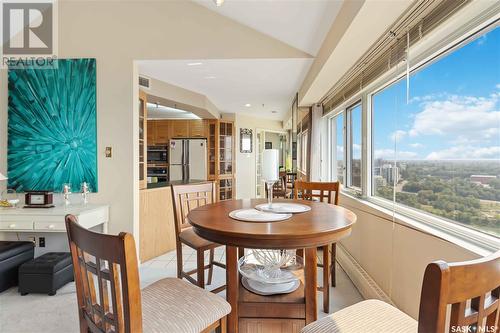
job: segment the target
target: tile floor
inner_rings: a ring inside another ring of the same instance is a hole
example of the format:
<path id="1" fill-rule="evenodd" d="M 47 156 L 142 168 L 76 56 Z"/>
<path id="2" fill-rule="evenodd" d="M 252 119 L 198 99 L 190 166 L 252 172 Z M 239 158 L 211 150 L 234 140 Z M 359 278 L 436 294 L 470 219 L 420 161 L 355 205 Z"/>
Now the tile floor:
<path id="1" fill-rule="evenodd" d="M 76 308 L 76 297 L 74 283 L 70 283 L 59 289 L 56 296 L 34 295 L 20 296 L 17 292 L 17 288 L 12 288 L 0 294 L 0 332 L 5 333 L 63 333 L 78 332 L 78 320 Z M 140 267 L 141 288 L 162 278 L 176 276 L 176 259 L 175 250 L 144 263 Z M 337 287 L 331 289 L 330 297 L 331 313 L 362 300 L 361 296 L 341 267 L 337 265 Z M 194 269 L 196 265 L 196 256 L 194 251 L 186 247 L 183 251 L 183 258 L 186 270 Z M 209 289 L 225 284 L 225 270 L 215 267 L 212 285 L 206 287 Z M 215 258 L 221 262 L 225 261 L 224 247 L 216 249 Z M 322 293 L 318 293 L 318 317 L 326 316 L 322 311 Z M 218 295 L 224 297 L 226 293 L 222 292 Z M 208 261 L 208 251 L 205 257 Z M 321 271 L 317 275 L 321 277 Z"/>

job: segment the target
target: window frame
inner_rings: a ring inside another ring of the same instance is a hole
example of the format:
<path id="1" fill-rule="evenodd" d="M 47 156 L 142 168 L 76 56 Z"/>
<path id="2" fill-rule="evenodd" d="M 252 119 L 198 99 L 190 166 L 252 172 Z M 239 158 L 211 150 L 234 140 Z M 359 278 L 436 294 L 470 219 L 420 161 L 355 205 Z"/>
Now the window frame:
<path id="1" fill-rule="evenodd" d="M 343 164 L 342 171 L 342 175 L 343 182 L 340 184 L 345 185 L 346 175 L 346 160 L 345 137 L 345 115 L 342 110 L 327 118 L 328 124 L 328 179 L 331 181 L 339 181 L 338 165 L 337 148 L 338 143 L 337 140 L 338 136 L 337 129 L 337 123 L 338 117 L 342 117 L 342 135 L 343 151 L 342 158 Z M 335 155 L 335 163 L 331 163 Z"/>
<path id="2" fill-rule="evenodd" d="M 362 100 L 358 99 L 357 101 L 346 108 L 344 114 L 345 114 L 344 123 L 344 133 L 345 141 L 344 139 L 345 163 L 344 168 L 346 169 L 344 173 L 346 174 L 345 183 L 345 187 L 348 188 L 357 193 L 362 193 L 363 181 L 364 177 L 362 164 L 364 159 L 362 146 L 363 148 L 363 107 Z M 354 140 L 353 137 L 353 122 L 352 118 L 353 112 L 358 106 L 360 107 L 361 117 L 361 124 L 359 124 L 361 129 L 361 136 L 360 167 L 360 186 L 352 186 L 353 147 Z"/>
<path id="3" fill-rule="evenodd" d="M 373 170 L 373 151 L 374 147 L 373 140 L 373 96 L 384 89 L 405 77 L 405 66 L 401 65 L 392 69 L 364 88 L 356 95 L 345 101 L 326 116 L 329 123 L 328 144 L 332 145 L 331 135 L 332 137 L 331 123 L 340 113 L 344 114 L 344 175 L 346 184 L 351 177 L 346 173 L 350 172 L 350 158 L 347 158 L 347 141 L 350 129 L 347 125 L 347 110 L 352 107 L 361 104 L 362 118 L 362 147 L 361 156 L 362 170 L 361 189 L 354 189 L 346 185 L 341 191 L 348 195 L 352 195 L 359 200 L 365 201 L 383 210 L 390 210 L 394 214 L 402 216 L 414 221 L 417 228 L 419 223 L 437 231 L 462 240 L 466 243 L 475 245 L 481 248 L 492 252 L 500 249 L 500 238 L 464 225 L 459 222 L 440 217 L 378 197 L 374 197 Z M 410 73 L 414 73 L 430 65 L 475 39 L 500 26 L 500 13 L 485 15 L 476 18 L 459 27 L 454 29 L 452 34 L 447 35 L 440 39 L 436 39 L 424 45 L 419 45 L 411 60 Z M 328 146 L 328 163 L 331 163 L 332 146 Z M 328 168 L 330 179 L 332 179 L 330 164 Z M 444 31 L 450 27 L 444 27 Z"/>

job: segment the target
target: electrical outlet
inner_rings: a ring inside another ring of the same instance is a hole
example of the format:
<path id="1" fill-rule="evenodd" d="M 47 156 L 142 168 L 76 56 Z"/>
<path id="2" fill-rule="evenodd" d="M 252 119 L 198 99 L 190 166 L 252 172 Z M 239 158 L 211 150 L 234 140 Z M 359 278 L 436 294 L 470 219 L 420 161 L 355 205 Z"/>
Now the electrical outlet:
<path id="1" fill-rule="evenodd" d="M 45 247 L 45 237 L 39 237 L 39 247 Z"/>

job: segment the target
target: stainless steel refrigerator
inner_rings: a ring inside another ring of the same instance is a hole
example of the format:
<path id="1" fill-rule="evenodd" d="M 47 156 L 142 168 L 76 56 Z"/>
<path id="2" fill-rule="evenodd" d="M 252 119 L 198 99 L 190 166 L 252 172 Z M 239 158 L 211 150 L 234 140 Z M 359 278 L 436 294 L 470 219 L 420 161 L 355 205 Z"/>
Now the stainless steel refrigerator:
<path id="1" fill-rule="evenodd" d="M 207 143 L 206 139 L 171 139 L 169 145 L 169 171 L 170 181 L 176 181 L 181 180 L 185 181 L 192 180 L 207 180 Z"/>

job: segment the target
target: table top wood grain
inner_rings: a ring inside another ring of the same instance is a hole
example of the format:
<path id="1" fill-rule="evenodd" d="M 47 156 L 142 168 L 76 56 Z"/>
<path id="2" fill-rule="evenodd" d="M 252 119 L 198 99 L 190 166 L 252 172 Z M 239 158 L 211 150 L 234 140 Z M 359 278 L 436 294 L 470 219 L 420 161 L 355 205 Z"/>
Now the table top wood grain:
<path id="1" fill-rule="evenodd" d="M 290 219 L 274 222 L 247 222 L 235 220 L 228 216 L 232 210 L 252 208 L 268 201 L 264 199 L 247 199 L 245 200 L 233 200 L 223 201 L 197 208 L 191 211 L 187 217 L 197 235 L 220 244 L 249 248 L 269 248 L 290 249 L 320 246 L 335 242 L 349 235 L 352 227 L 356 220 L 356 215 L 349 210 L 342 207 L 320 202 L 298 200 L 280 199 L 273 200 L 273 202 L 286 202 L 310 205 L 311 211 L 294 214 Z"/>

